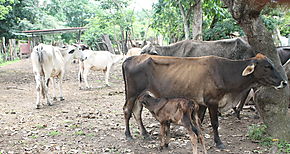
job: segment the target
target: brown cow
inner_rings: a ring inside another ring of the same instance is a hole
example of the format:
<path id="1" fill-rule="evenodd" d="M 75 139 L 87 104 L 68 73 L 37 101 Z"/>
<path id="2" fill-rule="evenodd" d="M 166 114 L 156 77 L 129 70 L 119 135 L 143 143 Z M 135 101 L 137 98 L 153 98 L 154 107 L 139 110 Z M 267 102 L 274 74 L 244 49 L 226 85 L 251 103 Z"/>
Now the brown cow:
<path id="1" fill-rule="evenodd" d="M 166 56 L 189 57 L 194 57 L 214 55 L 231 59 L 245 59 L 256 56 L 254 51 L 247 41 L 242 38 L 234 38 L 232 39 L 226 39 L 214 41 L 204 41 L 186 40 L 182 41 L 166 46 L 154 45 L 150 43 L 142 48 L 142 54 L 148 54 Z M 224 97 L 219 104 L 220 108 L 225 111 L 229 108 L 233 108 L 238 119 L 240 119 L 240 113 L 249 96 L 250 88 L 240 93 L 230 93 L 224 96 Z M 281 60 L 282 65 L 289 59 L 290 55 L 290 47 L 278 47 L 277 50 L 279 56 Z"/>
<path id="2" fill-rule="evenodd" d="M 271 61 L 265 56 L 261 54 L 257 54 L 256 57 L 246 60 L 231 60 L 224 58 L 214 56 L 196 57 L 174 57 L 147 55 L 143 55 L 127 58 L 122 65 L 126 96 L 126 101 L 123 108 L 125 117 L 126 128 L 125 133 L 127 139 L 132 139 L 132 138 L 129 128 L 129 121 L 133 112 L 143 136 L 149 136 L 144 126 L 141 118 L 142 106 L 140 103 L 135 103 L 138 96 L 146 90 L 150 91 L 157 97 L 173 98 L 182 97 L 195 100 L 200 105 L 199 116 L 202 122 L 204 115 L 204 111 L 209 108 L 210 117 L 214 135 L 214 140 L 218 148 L 225 148 L 218 134 L 218 103 L 223 96 L 228 93 L 240 93 L 240 92 L 258 85 L 271 86 L 276 87 L 276 89 L 287 87 L 287 81 L 284 80 L 274 67 Z"/>
<path id="3" fill-rule="evenodd" d="M 138 99 L 152 114 L 160 123 L 161 127 L 160 128 L 160 135 L 161 143 L 160 147 L 161 151 L 164 147 L 168 147 L 169 142 L 170 138 L 170 124 L 173 123 L 184 126 L 187 130 L 190 136 L 191 141 L 192 145 L 193 154 L 197 154 L 197 138 L 198 138 L 203 147 L 203 152 L 206 154 L 207 152 L 203 139 L 202 135 L 200 132 L 200 121 L 198 117 L 198 111 L 199 105 L 190 100 L 183 98 L 175 98 L 171 99 L 163 98 L 156 98 L 151 92 L 147 91 L 138 98 Z M 195 127 L 194 125 L 192 122 L 195 122 Z"/>

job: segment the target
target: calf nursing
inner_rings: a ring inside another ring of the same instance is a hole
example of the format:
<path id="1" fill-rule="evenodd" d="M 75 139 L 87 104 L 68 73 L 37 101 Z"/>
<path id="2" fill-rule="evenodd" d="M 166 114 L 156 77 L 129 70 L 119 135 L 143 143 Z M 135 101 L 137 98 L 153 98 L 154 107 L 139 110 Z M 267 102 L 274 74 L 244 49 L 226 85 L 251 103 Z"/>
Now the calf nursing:
<path id="1" fill-rule="evenodd" d="M 203 153 L 207 153 L 203 139 L 200 133 L 200 121 L 197 113 L 198 109 L 198 105 L 192 101 L 187 99 L 179 98 L 170 99 L 162 98 L 157 98 L 151 93 L 147 91 L 139 97 L 139 100 L 152 114 L 160 123 L 161 127 L 160 126 L 161 143 L 160 148 L 168 147 L 169 142 L 170 138 L 169 139 L 170 124 L 173 123 L 184 126 L 189 133 L 192 144 L 193 153 L 196 154 L 197 152 L 197 140 L 198 138 L 203 147 Z M 195 125 L 192 122 L 194 121 Z"/>

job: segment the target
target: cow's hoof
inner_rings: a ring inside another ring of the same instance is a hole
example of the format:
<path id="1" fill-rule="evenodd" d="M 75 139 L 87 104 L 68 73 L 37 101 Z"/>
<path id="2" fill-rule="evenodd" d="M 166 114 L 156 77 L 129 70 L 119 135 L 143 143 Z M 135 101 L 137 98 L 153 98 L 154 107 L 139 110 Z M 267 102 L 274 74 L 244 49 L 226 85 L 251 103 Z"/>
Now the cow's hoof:
<path id="1" fill-rule="evenodd" d="M 53 97 L 53 101 L 57 101 L 57 98 L 55 97 Z"/>
<path id="2" fill-rule="evenodd" d="M 105 84 L 105 87 L 112 87 L 108 84 Z"/>
<path id="3" fill-rule="evenodd" d="M 53 104 L 49 102 L 47 102 L 48 106 L 52 106 Z"/>
<path id="4" fill-rule="evenodd" d="M 91 90 L 93 88 L 91 87 L 87 87 L 83 90 Z"/>
<path id="5" fill-rule="evenodd" d="M 40 109 L 40 105 L 38 105 L 37 104 L 36 109 Z"/>
<path id="6" fill-rule="evenodd" d="M 62 97 L 60 97 L 60 101 L 64 101 L 65 99 Z"/>
<path id="7" fill-rule="evenodd" d="M 224 144 L 220 144 L 216 146 L 218 149 L 225 149 L 225 145 Z"/>

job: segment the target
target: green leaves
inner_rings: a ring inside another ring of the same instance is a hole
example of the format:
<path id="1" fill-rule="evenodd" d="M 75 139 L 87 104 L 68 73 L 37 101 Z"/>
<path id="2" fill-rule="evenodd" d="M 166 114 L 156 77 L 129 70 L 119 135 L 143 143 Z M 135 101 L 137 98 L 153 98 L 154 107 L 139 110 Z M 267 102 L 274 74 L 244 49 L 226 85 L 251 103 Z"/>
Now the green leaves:
<path id="1" fill-rule="evenodd" d="M 11 6 L 14 2 L 14 0 L 0 0 L 0 20 L 2 20 L 6 18 L 5 16 L 12 10 L 12 6 Z"/>

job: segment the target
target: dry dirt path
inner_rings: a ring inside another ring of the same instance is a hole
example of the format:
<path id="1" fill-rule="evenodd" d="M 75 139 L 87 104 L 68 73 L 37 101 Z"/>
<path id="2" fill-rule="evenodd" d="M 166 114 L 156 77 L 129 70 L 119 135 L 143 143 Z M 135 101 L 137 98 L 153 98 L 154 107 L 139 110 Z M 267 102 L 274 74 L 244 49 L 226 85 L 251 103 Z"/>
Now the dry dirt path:
<path id="1" fill-rule="evenodd" d="M 172 127 L 171 136 L 173 136 L 169 145 L 169 149 L 162 152 L 158 151 L 158 139 L 159 125 L 145 109 L 143 113 L 144 122 L 151 135 L 154 140 L 144 140 L 140 137 L 138 128 L 134 119 L 131 120 L 131 130 L 135 139 L 133 142 L 126 142 L 124 134 L 124 121 L 122 108 L 124 103 L 124 87 L 122 78 L 120 65 L 117 66 L 110 79 L 111 87 L 104 87 L 104 78 L 103 74 L 97 72 L 89 75 L 89 82 L 94 88 L 88 91 L 78 89 L 77 72 L 77 64 L 72 64 L 69 68 L 65 77 L 63 89 L 65 101 L 58 101 L 52 106 L 43 105 L 40 110 L 35 109 L 35 85 L 30 59 L 25 59 L 15 63 L 0 68 L 0 153 L 117 153 L 133 153 L 137 154 L 158 153 L 172 153 L 176 154 L 190 153 L 191 149 L 191 145 L 188 136 L 182 127 L 176 126 Z M 264 148 L 255 143 L 253 143 L 246 137 L 247 129 L 250 124 L 257 124 L 261 121 L 253 118 L 254 113 L 250 111 L 243 111 L 241 121 L 232 116 L 228 116 L 220 117 L 220 132 L 221 138 L 228 149 L 222 151 L 215 149 L 212 138 L 212 134 L 207 115 L 203 125 L 204 133 L 208 137 L 205 140 L 209 154 L 223 153 L 246 154 L 253 153 L 254 150 L 263 151 Z"/>

